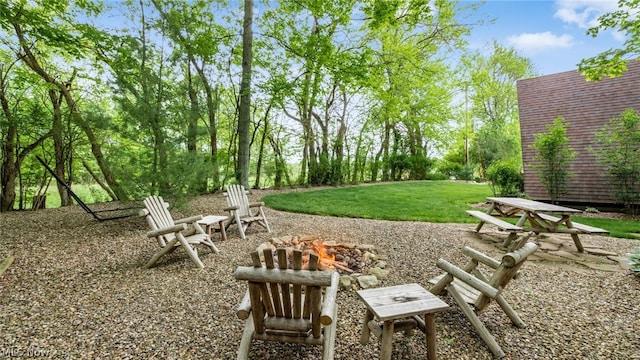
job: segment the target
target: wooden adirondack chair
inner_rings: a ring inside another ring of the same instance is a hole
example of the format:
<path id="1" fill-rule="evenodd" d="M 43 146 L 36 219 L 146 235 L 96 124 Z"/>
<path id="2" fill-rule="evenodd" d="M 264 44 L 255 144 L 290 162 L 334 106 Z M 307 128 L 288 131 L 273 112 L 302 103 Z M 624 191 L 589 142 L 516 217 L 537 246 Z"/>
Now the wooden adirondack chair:
<path id="1" fill-rule="evenodd" d="M 333 359 L 335 340 L 337 308 L 336 300 L 339 278 L 338 272 L 317 271 L 318 256 L 310 253 L 308 270 L 302 270 L 302 254 L 300 250 L 293 250 L 293 269 L 288 269 L 287 250 L 280 247 L 275 255 L 270 248 L 263 251 L 266 267 L 263 267 L 258 251 L 251 253 L 253 267 L 238 267 L 234 273 L 235 279 L 248 281 L 249 289 L 238 307 L 237 316 L 246 322 L 241 342 L 238 351 L 237 359 L 247 359 L 252 339 L 313 345 L 323 345 L 323 359 Z M 274 255 L 277 256 L 277 265 L 274 260 Z"/>
<path id="2" fill-rule="evenodd" d="M 161 249 L 156 252 L 151 259 L 145 266 L 146 269 L 152 266 L 164 255 L 173 251 L 178 247 L 182 246 L 199 269 L 205 267 L 198 256 L 196 245 L 202 244 L 210 248 L 214 253 L 218 253 L 218 249 L 213 243 L 209 233 L 208 235 L 196 221 L 202 219 L 202 215 L 193 216 L 188 218 L 178 220 L 174 220 L 168 209 L 169 205 L 159 196 L 150 196 L 144 200 L 145 209 L 139 211 L 140 216 L 144 216 L 152 230 L 146 233 L 149 238 L 156 238 Z"/>
<path id="3" fill-rule="evenodd" d="M 253 224 L 256 223 L 266 228 L 268 232 L 272 232 L 263 211 L 264 203 L 260 202 L 249 203 L 247 195 L 247 192 L 242 185 L 230 185 L 224 195 L 226 198 L 228 206 L 224 210 L 230 212 L 230 220 L 226 226 L 227 228 L 234 223 L 238 225 L 239 232 L 242 239 L 246 239 L 245 233 L 248 227 Z"/>
<path id="4" fill-rule="evenodd" d="M 516 326 L 521 328 L 525 328 L 525 323 L 508 303 L 502 295 L 504 289 L 530 255 L 534 253 L 538 248 L 536 244 L 529 242 L 518 249 L 504 255 L 500 262 L 488 256 L 469 247 L 465 247 L 463 253 L 471 258 L 467 265 L 461 269 L 442 259 L 437 260 L 437 266 L 447 273 L 431 280 L 434 285 L 429 291 L 437 295 L 446 290 L 451 295 L 485 343 L 496 357 L 501 358 L 505 356 L 504 352 L 476 314 L 483 310 L 490 304 L 491 300 L 495 300 Z M 495 269 L 491 277 L 485 277 L 478 269 L 479 263 Z"/>

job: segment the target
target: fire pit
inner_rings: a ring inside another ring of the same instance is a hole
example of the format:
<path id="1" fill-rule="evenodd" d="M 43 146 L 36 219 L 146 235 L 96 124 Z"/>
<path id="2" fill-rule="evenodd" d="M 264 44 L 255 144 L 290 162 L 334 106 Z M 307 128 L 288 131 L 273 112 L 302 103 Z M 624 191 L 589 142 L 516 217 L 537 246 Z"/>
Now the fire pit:
<path id="1" fill-rule="evenodd" d="M 377 285 L 379 280 L 387 276 L 389 271 L 386 267 L 386 262 L 381 260 L 375 246 L 367 244 L 357 244 L 341 243 L 331 240 L 324 240 L 318 236 L 312 235 L 302 235 L 300 236 L 287 236 L 274 238 L 258 246 L 257 250 L 262 257 L 264 249 L 286 248 L 289 256 L 294 249 L 302 250 L 303 254 L 303 268 L 306 268 L 310 252 L 319 256 L 319 269 L 325 271 L 337 271 L 341 276 L 341 288 L 354 288 L 355 283 L 359 284 L 362 289 Z M 275 257 L 273 262 L 278 263 Z M 291 264 L 287 266 L 292 269 Z"/>

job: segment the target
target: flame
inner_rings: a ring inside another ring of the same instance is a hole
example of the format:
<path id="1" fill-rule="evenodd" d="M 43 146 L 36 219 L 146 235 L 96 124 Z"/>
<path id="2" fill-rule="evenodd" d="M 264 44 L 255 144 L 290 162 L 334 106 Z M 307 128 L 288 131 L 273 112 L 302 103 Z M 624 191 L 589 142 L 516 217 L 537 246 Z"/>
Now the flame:
<path id="1" fill-rule="evenodd" d="M 335 260 L 335 255 L 327 253 L 327 249 L 321 241 L 314 241 L 310 244 L 313 250 L 319 257 L 318 263 L 332 268 Z"/>

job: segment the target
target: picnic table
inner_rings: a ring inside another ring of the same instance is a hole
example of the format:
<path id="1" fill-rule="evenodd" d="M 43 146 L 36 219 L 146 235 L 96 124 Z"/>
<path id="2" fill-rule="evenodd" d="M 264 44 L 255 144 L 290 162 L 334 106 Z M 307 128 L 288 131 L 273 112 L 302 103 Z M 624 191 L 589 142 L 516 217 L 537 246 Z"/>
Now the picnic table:
<path id="1" fill-rule="evenodd" d="M 485 223 L 490 223 L 497 226 L 501 230 L 511 232 L 509 236 L 503 245 L 508 248 L 518 232 L 551 233 L 566 233 L 570 234 L 579 252 L 584 252 L 584 248 L 577 234 L 609 234 L 607 230 L 602 229 L 578 223 L 572 221 L 571 216 L 583 211 L 576 209 L 522 198 L 504 197 L 488 197 L 487 200 L 490 204 L 490 209 L 486 212 L 467 210 L 468 215 L 478 218 L 480 222 L 476 228 L 478 233 Z M 515 225 L 500 218 L 519 218 Z"/>

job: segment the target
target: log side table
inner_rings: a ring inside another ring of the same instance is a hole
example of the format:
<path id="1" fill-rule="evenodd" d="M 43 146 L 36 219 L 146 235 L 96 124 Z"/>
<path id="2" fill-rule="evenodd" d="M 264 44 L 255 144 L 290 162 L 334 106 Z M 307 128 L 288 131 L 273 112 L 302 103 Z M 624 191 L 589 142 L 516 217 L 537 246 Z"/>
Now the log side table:
<path id="1" fill-rule="evenodd" d="M 227 239 L 225 228 L 225 223 L 229 217 L 223 216 L 210 215 L 204 217 L 196 222 L 205 228 L 204 229 L 211 237 L 214 232 L 220 232 L 221 236 L 221 240 L 226 241 Z M 218 224 L 217 229 L 215 226 L 216 222 Z"/>
<path id="2" fill-rule="evenodd" d="M 413 334 L 413 329 L 417 327 L 425 333 L 427 345 L 427 355 L 430 360 L 436 360 L 435 313 L 449 309 L 447 304 L 418 284 L 413 283 L 403 285 L 380 288 L 369 289 L 357 291 L 358 295 L 366 306 L 366 314 L 363 322 L 360 342 L 364 345 L 368 343 L 372 331 L 381 341 L 381 360 L 390 360 L 392 352 L 393 334 L 398 331 L 404 331 L 408 335 Z M 377 322 L 383 322 L 382 326 Z"/>

